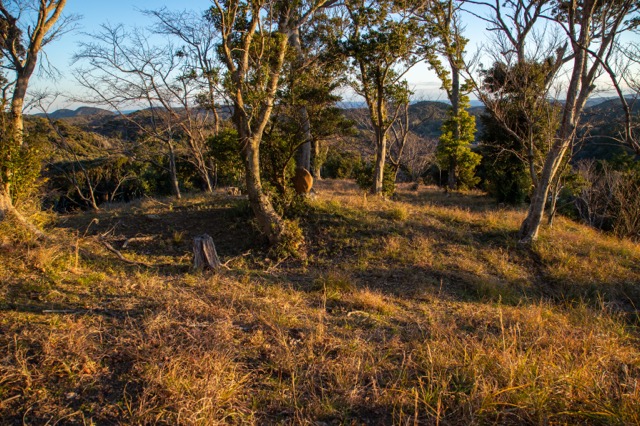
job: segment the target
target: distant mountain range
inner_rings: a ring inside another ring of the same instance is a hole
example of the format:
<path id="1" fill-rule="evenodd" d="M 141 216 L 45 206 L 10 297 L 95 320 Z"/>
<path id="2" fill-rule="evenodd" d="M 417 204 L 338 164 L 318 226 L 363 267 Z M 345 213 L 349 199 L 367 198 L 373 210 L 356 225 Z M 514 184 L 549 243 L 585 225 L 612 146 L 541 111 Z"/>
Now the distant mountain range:
<path id="1" fill-rule="evenodd" d="M 117 114 L 113 112 L 105 109 L 85 106 L 81 106 L 75 110 L 65 109 L 60 109 L 55 111 L 51 113 L 43 113 L 33 114 L 34 116 L 43 117 L 48 117 L 55 120 L 62 119 L 66 119 L 79 117 L 96 116 L 113 116 Z"/>
<path id="2" fill-rule="evenodd" d="M 602 137 L 616 132 L 615 127 L 623 115 L 620 103 L 617 98 L 594 98 L 589 100 L 583 115 L 583 122 L 590 122 L 593 128 L 591 132 L 592 138 L 584 143 L 583 147 L 577 154 L 577 158 L 607 158 L 625 150 L 619 146 L 611 148 L 612 142 L 610 138 Z M 128 140 L 135 140 L 139 135 L 140 129 L 128 119 L 115 112 L 100 108 L 82 106 L 75 110 L 61 109 L 48 114 L 51 120 L 62 120 L 85 131 L 96 133 L 104 137 Z M 410 124 L 413 131 L 421 137 L 430 138 L 438 138 L 441 133 L 440 129 L 449 109 L 449 104 L 441 101 L 421 101 L 410 105 Z M 365 104 L 361 102 L 350 102 L 339 104 L 347 118 L 354 120 L 358 128 L 365 130 L 367 121 Z M 150 109 L 128 112 L 128 117 L 139 123 L 151 123 Z M 468 112 L 477 117 L 486 112 L 483 104 L 478 101 L 472 101 L 472 106 Z M 229 119 L 231 112 L 230 107 L 223 108 L 220 115 L 224 119 Z M 640 103 L 635 103 L 633 113 L 640 114 Z M 481 131 L 481 123 L 478 118 L 476 122 L 478 127 L 477 136 Z M 39 117 L 46 117 L 47 114 L 34 114 Z"/>

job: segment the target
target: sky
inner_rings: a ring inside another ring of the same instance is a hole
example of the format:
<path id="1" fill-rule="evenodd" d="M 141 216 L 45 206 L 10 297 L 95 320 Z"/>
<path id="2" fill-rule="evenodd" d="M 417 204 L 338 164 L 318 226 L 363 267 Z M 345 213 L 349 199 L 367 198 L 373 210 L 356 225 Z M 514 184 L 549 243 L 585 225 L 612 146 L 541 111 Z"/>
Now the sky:
<path id="1" fill-rule="evenodd" d="M 89 33 L 96 32 L 102 23 L 123 24 L 127 26 L 146 26 L 150 24 L 149 20 L 140 10 L 157 9 L 165 7 L 171 10 L 205 10 L 211 4 L 211 0 L 68 0 L 64 11 L 65 15 L 75 15 L 80 17 L 77 29 L 45 47 L 48 60 L 58 69 L 61 74 L 60 78 L 53 79 L 35 75 L 29 88 L 35 93 L 45 90 L 49 92 L 79 94 L 79 89 L 70 71 L 77 66 L 72 63 L 73 54 L 78 50 L 78 42 Z M 51 111 L 61 108 L 77 108 L 81 103 L 66 100 L 59 96 L 50 107 Z"/>
<path id="2" fill-rule="evenodd" d="M 30 86 L 30 92 L 35 93 L 44 91 L 65 94 L 80 94 L 79 89 L 73 77 L 71 71 L 77 66 L 71 63 L 74 52 L 78 50 L 78 42 L 89 33 L 97 31 L 102 23 L 123 24 L 127 26 L 146 26 L 150 24 L 149 19 L 139 11 L 149 9 L 157 9 L 165 7 L 171 10 L 188 10 L 203 11 L 211 4 L 210 0 L 68 0 L 64 13 L 79 16 L 78 29 L 65 35 L 46 47 L 47 58 L 61 73 L 60 78 L 52 79 L 35 75 Z M 410 86 L 416 93 L 416 99 L 445 100 L 445 95 L 440 89 L 440 84 L 435 75 L 426 64 L 417 64 L 407 75 Z M 62 108 L 69 108 L 74 109 L 83 103 L 69 100 L 59 95 L 48 108 L 51 111 Z M 475 33 L 477 39 L 483 28 L 467 28 L 468 32 Z M 355 101 L 350 94 L 345 92 L 343 95 L 347 101 Z"/>
<path id="3" fill-rule="evenodd" d="M 149 25 L 150 21 L 140 10 L 167 8 L 171 10 L 186 10 L 203 11 L 211 5 L 211 0 L 68 0 L 64 14 L 79 16 L 78 28 L 45 47 L 48 60 L 62 73 L 59 78 L 52 79 L 34 75 L 29 89 L 32 93 L 45 92 L 67 94 L 76 97 L 81 93 L 72 75 L 72 70 L 77 66 L 71 63 L 73 55 L 78 49 L 78 42 L 86 37 L 86 33 L 98 32 L 101 23 L 120 24 L 131 27 L 135 26 L 144 27 Z M 406 76 L 416 100 L 433 100 L 446 101 L 446 97 L 440 87 L 440 83 L 434 73 L 425 63 L 420 63 L 409 71 Z M 466 25 L 464 33 L 470 41 L 466 49 L 471 56 L 488 38 L 485 22 L 467 15 L 463 19 Z M 60 95 L 48 107 L 49 112 L 62 108 L 75 109 L 83 103 L 69 100 Z M 360 100 L 345 90 L 342 97 L 351 102 Z"/>

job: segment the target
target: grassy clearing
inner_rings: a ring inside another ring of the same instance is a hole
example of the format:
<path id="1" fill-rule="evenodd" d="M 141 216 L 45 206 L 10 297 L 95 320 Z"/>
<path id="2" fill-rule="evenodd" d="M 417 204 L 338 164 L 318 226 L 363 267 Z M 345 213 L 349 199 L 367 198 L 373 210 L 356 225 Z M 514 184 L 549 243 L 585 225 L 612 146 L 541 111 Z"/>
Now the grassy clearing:
<path id="1" fill-rule="evenodd" d="M 57 239 L 38 246 L 11 234 L 10 224 L 2 223 L 0 251 L 0 419 L 2 424 L 271 424 L 640 424 L 640 342 L 638 309 L 640 305 L 640 245 L 611 238 L 567 220 L 558 220 L 553 230 L 544 229 L 539 242 L 531 250 L 517 246 L 514 237 L 523 213 L 498 209 L 480 194 L 445 195 L 433 189 L 401 190 L 395 202 L 365 198 L 350 182 L 320 182 L 318 199 L 311 200 L 300 221 L 308 241 L 305 260 L 265 260 L 263 243 L 250 224 L 250 215 L 242 199 L 194 197 L 178 202 L 148 200 L 124 206 L 114 205 L 99 213 L 63 217 L 52 231 Z M 204 232 L 213 236 L 223 261 L 230 260 L 231 270 L 214 276 L 189 272 L 191 239 Z M 153 265 L 146 267 L 120 263 L 94 236 L 103 235 L 129 259 Z"/>

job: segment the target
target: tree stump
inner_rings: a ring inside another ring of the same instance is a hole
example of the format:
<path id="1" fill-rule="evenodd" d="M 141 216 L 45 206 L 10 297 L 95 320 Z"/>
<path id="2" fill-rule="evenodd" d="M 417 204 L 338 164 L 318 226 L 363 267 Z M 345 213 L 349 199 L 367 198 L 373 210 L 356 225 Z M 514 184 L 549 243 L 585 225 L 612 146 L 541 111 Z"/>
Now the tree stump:
<path id="1" fill-rule="evenodd" d="M 217 254 L 213 240 L 209 235 L 203 234 L 194 238 L 193 248 L 194 254 L 193 262 L 195 270 L 200 270 L 207 269 L 215 271 L 221 268 L 221 263 Z"/>

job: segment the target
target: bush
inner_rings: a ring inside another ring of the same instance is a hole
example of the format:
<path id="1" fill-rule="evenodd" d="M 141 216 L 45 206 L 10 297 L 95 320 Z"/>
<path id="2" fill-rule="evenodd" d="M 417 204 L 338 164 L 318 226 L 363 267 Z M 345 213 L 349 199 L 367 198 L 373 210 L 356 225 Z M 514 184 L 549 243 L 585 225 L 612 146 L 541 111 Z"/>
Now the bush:
<path id="1" fill-rule="evenodd" d="M 580 161 L 576 166 L 574 178 L 561 195 L 562 204 L 570 205 L 570 209 L 564 208 L 563 212 L 575 217 L 596 228 L 612 232 L 618 236 L 640 240 L 640 199 L 637 195 L 640 191 L 640 162 L 632 158 L 619 157 L 611 162 L 604 161 L 598 162 L 586 160 Z"/>
<path id="2" fill-rule="evenodd" d="M 235 186 L 243 189 L 245 185 L 244 178 L 244 170 L 240 146 L 238 138 L 238 134 L 235 129 L 230 128 L 223 129 L 215 136 L 210 137 L 207 142 L 209 149 L 209 154 L 214 159 L 216 166 L 217 181 L 220 185 L 227 186 Z"/>
<path id="3" fill-rule="evenodd" d="M 35 195 L 39 187 L 39 180 L 44 150 L 43 148 L 44 140 L 39 134 L 26 134 L 24 138 L 24 143 L 20 146 L 14 141 L 8 128 L 3 124 L 0 136 L 2 139 L 0 142 L 0 185 L 10 187 L 10 194 L 14 205 L 18 206 Z"/>
<path id="4" fill-rule="evenodd" d="M 354 179 L 358 170 L 362 167 L 362 161 L 359 155 L 349 152 L 340 151 L 333 149 L 329 149 L 326 159 L 322 167 L 322 178 L 339 179 Z"/>
<path id="5" fill-rule="evenodd" d="M 374 165 L 371 163 L 365 163 L 355 170 L 355 176 L 356 182 L 361 189 L 369 191 L 373 188 L 374 182 Z M 383 176 L 383 194 L 390 197 L 395 191 L 395 177 L 394 173 L 389 165 L 385 164 Z"/>
<path id="6" fill-rule="evenodd" d="M 47 179 L 47 196 L 45 200 L 45 206 L 50 207 L 58 211 L 65 211 L 78 207 L 89 207 L 89 185 L 91 185 L 98 205 L 104 202 L 117 201 L 130 201 L 146 195 L 155 196 L 164 196 L 172 193 L 166 157 L 159 157 L 151 161 L 141 161 L 122 155 L 109 156 L 77 161 L 60 161 L 50 164 L 44 172 Z M 194 166 L 187 162 L 177 161 L 178 177 L 182 190 L 190 190 L 200 184 L 200 180 Z"/>

